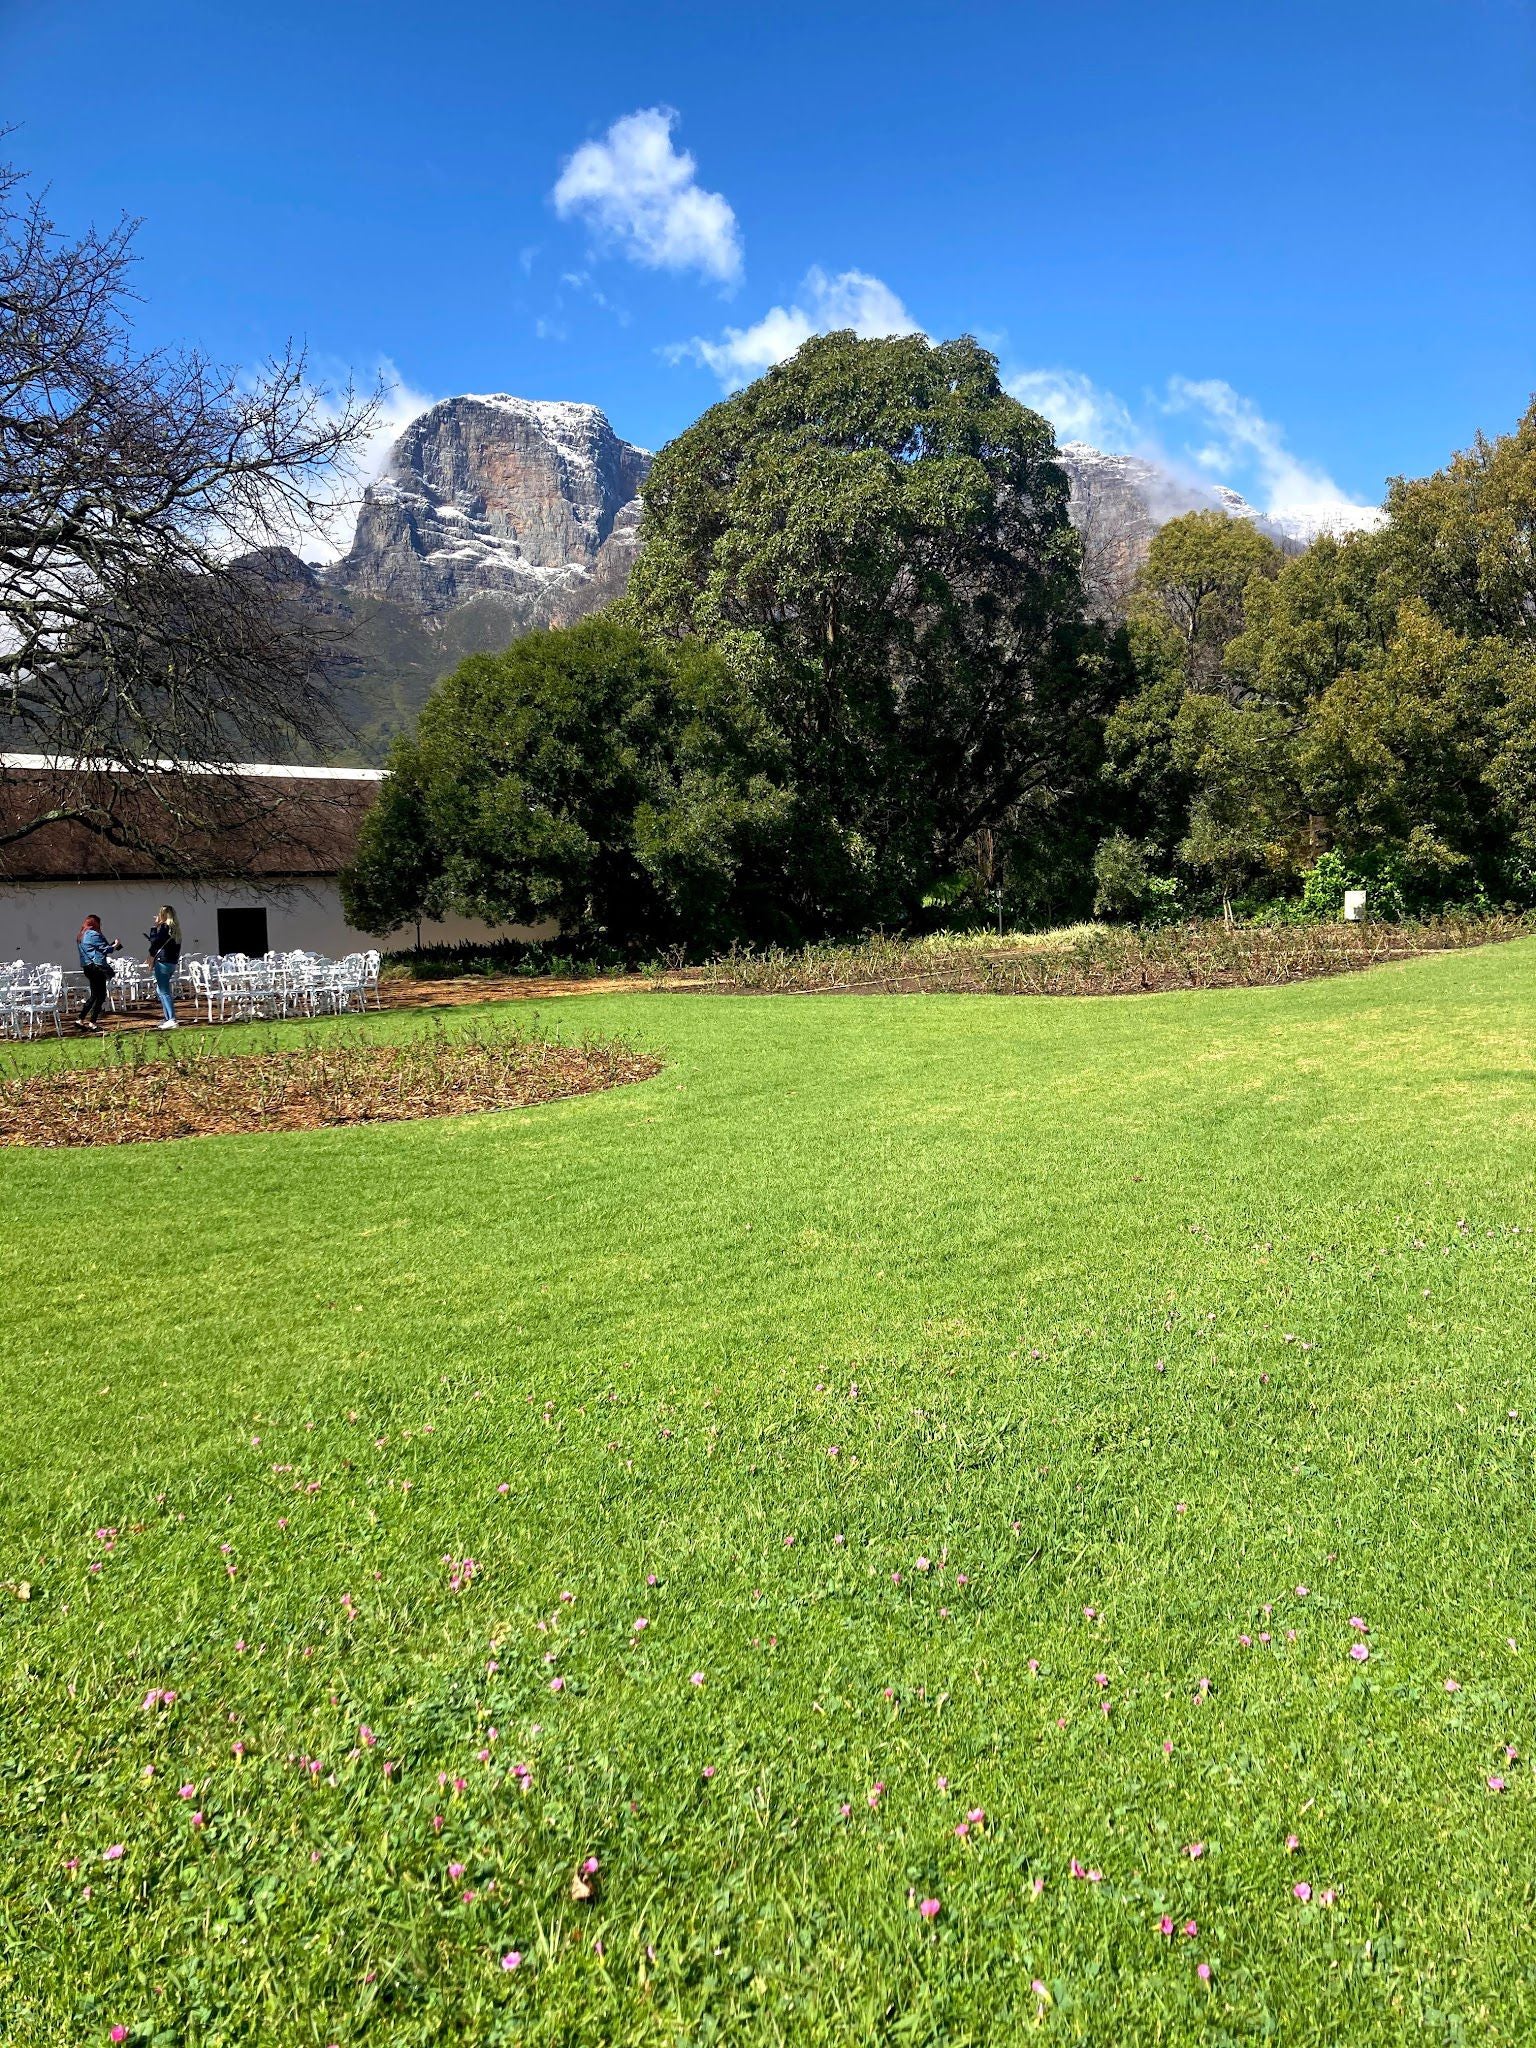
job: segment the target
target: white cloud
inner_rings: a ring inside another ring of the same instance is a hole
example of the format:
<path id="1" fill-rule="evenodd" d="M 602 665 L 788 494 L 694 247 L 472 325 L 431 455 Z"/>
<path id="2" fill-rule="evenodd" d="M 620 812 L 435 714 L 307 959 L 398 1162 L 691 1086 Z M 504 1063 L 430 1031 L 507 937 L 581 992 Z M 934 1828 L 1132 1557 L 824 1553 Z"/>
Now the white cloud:
<path id="1" fill-rule="evenodd" d="M 922 332 L 896 293 L 879 278 L 853 269 L 829 276 L 817 266 L 806 274 L 794 304 L 773 307 L 749 328 L 727 327 L 718 340 L 697 337 L 664 351 L 671 361 L 695 360 L 713 371 L 726 390 L 735 390 L 793 354 L 813 334 L 850 328 L 863 339 Z"/>
<path id="2" fill-rule="evenodd" d="M 578 218 L 632 259 L 650 268 L 698 271 L 725 284 L 740 276 L 742 261 L 740 234 L 733 210 L 723 195 L 704 190 L 697 182 L 694 156 L 673 146 L 672 129 L 679 116 L 670 108 L 652 107 L 616 119 L 602 140 L 585 143 L 566 162 L 551 197 L 561 219 Z"/>
<path id="3" fill-rule="evenodd" d="M 1240 491 L 1275 525 L 1301 539 L 1323 531 L 1342 532 L 1377 525 L 1379 509 L 1354 502 L 1321 466 L 1296 457 L 1286 446 L 1283 430 L 1225 380 L 1170 377 L 1161 393 L 1147 395 L 1140 412 L 1078 371 L 1029 368 L 1007 378 L 1008 391 L 1052 421 L 1061 441 L 1083 440 L 1109 453 L 1133 453 L 1165 472 L 1171 484 L 1208 486 L 1213 479 Z M 1169 427 L 1174 420 L 1189 428 L 1189 438 L 1169 447 Z"/>
<path id="4" fill-rule="evenodd" d="M 1115 395 L 1100 388 L 1081 372 L 1061 369 L 1036 369 L 1017 372 L 1008 379 L 1005 387 L 1018 400 L 1050 421 L 1061 440 L 1084 440 L 1109 452 L 1124 452 L 1139 440 L 1128 408 Z"/>
<path id="5" fill-rule="evenodd" d="M 409 386 L 389 357 L 379 357 L 374 368 L 381 395 L 373 429 L 345 472 L 336 472 L 325 499 L 317 507 L 312 524 L 292 542 L 295 550 L 305 561 L 328 562 L 341 557 L 351 544 L 361 492 L 383 475 L 393 448 L 404 428 L 438 401 Z M 321 402 L 335 411 L 337 401 L 327 398 Z"/>
<path id="6" fill-rule="evenodd" d="M 1301 460 L 1286 447 L 1282 429 L 1224 379 L 1193 380 L 1178 376 L 1169 378 L 1161 408 L 1167 415 L 1192 417 L 1209 440 L 1187 451 L 1191 459 L 1214 473 L 1247 471 L 1253 480 L 1248 487 L 1263 498 L 1263 509 L 1278 521 L 1314 529 L 1346 530 L 1350 525 L 1375 524 L 1375 508 L 1357 505 L 1320 466 Z"/>

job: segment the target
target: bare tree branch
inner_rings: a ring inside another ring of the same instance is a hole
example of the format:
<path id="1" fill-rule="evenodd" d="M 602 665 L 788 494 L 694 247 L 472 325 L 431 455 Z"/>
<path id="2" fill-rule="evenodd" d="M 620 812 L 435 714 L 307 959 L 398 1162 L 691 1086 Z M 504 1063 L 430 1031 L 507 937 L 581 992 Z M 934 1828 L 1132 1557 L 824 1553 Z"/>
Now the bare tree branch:
<path id="1" fill-rule="evenodd" d="M 356 479 L 351 460 L 373 427 L 378 399 L 317 388 L 302 350 L 291 345 L 254 377 L 214 364 L 196 350 L 136 352 L 127 315 L 134 221 L 66 241 L 16 170 L 0 166 L 0 746 L 67 763 L 90 758 L 114 764 L 113 784 L 162 777 L 157 803 L 128 807 L 135 817 L 164 817 L 167 865 L 187 838 L 185 806 L 209 777 L 163 779 L 167 760 L 225 773 L 241 758 L 292 759 L 338 738 L 329 674 L 336 638 L 315 609 L 296 603 L 285 554 Z M 113 839 L 120 824 L 97 777 L 61 770 L 48 807 Z"/>

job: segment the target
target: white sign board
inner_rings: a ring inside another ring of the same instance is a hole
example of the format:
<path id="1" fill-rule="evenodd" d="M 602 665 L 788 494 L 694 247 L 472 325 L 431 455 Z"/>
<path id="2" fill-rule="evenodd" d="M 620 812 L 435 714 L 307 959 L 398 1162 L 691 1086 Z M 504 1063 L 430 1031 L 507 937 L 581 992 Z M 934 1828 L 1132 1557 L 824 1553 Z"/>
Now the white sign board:
<path id="1" fill-rule="evenodd" d="M 1367 893 L 1364 889 L 1351 889 L 1345 891 L 1343 901 L 1343 920 L 1352 922 L 1365 920 Z"/>

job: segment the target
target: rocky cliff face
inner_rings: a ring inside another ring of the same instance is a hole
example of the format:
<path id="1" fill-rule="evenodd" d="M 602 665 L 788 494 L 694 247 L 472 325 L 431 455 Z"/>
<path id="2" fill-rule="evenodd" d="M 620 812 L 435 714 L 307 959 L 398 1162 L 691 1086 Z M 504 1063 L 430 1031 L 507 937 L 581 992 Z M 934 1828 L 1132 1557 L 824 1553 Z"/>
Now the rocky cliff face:
<path id="1" fill-rule="evenodd" d="M 639 512 L 638 490 L 651 460 L 647 452 L 619 439 L 598 407 L 568 402 L 538 402 L 497 394 L 447 399 L 413 422 L 396 443 L 386 475 L 366 493 L 351 550 L 326 576 L 351 598 L 383 599 L 427 619 L 440 618 L 473 599 L 491 598 L 508 615 L 513 631 L 575 619 L 622 588 L 634 553 Z"/>

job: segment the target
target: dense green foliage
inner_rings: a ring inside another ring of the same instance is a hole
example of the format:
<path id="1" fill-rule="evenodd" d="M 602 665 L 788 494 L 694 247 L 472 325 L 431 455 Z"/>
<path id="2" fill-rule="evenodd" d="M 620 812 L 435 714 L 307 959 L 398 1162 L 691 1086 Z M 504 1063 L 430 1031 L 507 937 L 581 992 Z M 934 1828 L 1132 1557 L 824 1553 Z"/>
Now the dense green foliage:
<path id="1" fill-rule="evenodd" d="M 1284 558 L 1251 528 L 1216 514 L 1191 515 L 1160 530 L 1132 602 L 1130 630 L 1138 684 L 1107 721 L 1110 774 L 1127 810 L 1099 857 L 1101 908 L 1146 914 L 1157 902 L 1292 896 L 1322 854 L 1331 898 L 1348 882 L 1368 884 L 1377 911 L 1390 915 L 1453 903 L 1536 899 L 1536 407 L 1512 435 L 1478 445 L 1431 478 L 1393 483 L 1382 528 Z"/>
<path id="2" fill-rule="evenodd" d="M 724 652 L 785 749 L 796 796 L 797 869 L 791 883 L 798 922 L 807 932 L 913 919 L 930 887 L 952 874 L 979 832 L 995 827 L 1028 796 L 1058 789 L 1078 754 L 1097 674 L 1082 645 L 1079 552 L 1049 425 L 1002 391 L 994 357 L 968 339 L 933 346 L 920 336 L 864 341 L 844 332 L 809 340 L 794 358 L 709 411 L 660 453 L 645 485 L 644 542 L 626 605 L 635 618 L 669 636 L 697 635 Z"/>
<path id="3" fill-rule="evenodd" d="M 1536 2035 L 1536 1979 L 1519 1948 L 1535 1877 L 1530 1660 L 1536 1233 L 1530 1169 L 1530 944 L 1285 989 L 1109 1001 L 591 996 L 539 1013 L 664 1050 L 657 1081 L 523 1114 L 6 1157 L 3 1208 L 0 1784 L 0 2033 L 9 2048 L 209 2048 L 378 2048 L 1005 2042 L 1033 2038 L 1142 2048 L 1194 2042 L 1523 2044 Z M 389 1015 L 329 1027 L 368 1038 L 417 1028 Z M 595 1900 L 569 1896 L 586 1858 L 600 1860 Z"/>
<path id="4" fill-rule="evenodd" d="M 592 947 L 611 939 L 640 951 L 684 938 L 722 945 L 746 930 L 777 929 L 774 892 L 791 807 L 772 775 L 772 750 L 755 710 L 723 661 L 698 641 L 668 643 L 605 617 L 526 637 L 501 654 L 469 657 L 434 690 L 413 739 L 396 742 L 385 793 L 364 824 L 358 857 L 343 885 L 349 917 L 364 929 L 388 930 L 422 916 L 465 915 L 500 924 L 558 924 L 564 944 Z"/>
<path id="5" fill-rule="evenodd" d="M 375 931 L 443 912 L 561 926 L 562 943 L 587 953 L 793 942 L 998 915 L 1042 926 L 1092 914 L 1132 922 L 1224 911 L 1336 916 L 1346 888 L 1365 885 L 1376 917 L 1536 901 L 1536 405 L 1512 435 L 1478 444 L 1433 477 L 1393 483 L 1381 527 L 1288 555 L 1249 523 L 1204 511 L 1159 530 L 1118 634 L 1084 621 L 1078 551 L 1049 427 L 1001 391 L 994 360 L 972 342 L 810 340 L 792 360 L 709 412 L 661 453 L 647 483 L 644 543 L 628 597 L 601 623 L 467 661 L 437 689 L 368 829 L 349 895 L 356 920 Z"/>

